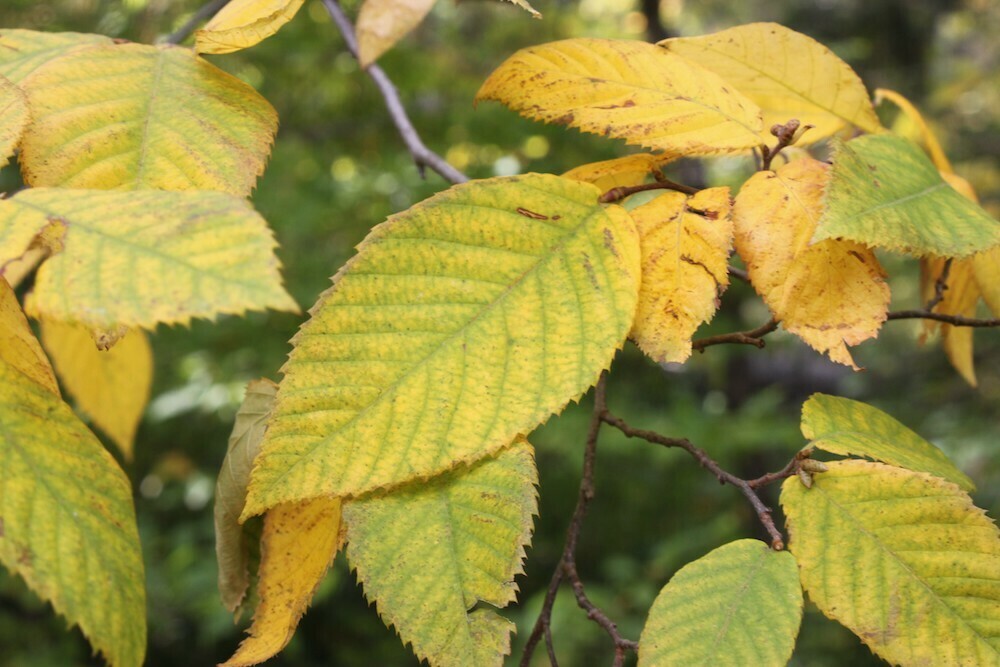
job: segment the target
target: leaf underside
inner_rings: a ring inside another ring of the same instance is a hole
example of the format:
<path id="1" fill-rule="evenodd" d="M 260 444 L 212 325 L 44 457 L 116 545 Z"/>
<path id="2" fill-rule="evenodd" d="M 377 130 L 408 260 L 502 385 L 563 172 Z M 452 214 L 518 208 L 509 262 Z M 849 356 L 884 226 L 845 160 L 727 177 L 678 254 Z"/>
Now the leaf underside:
<path id="1" fill-rule="evenodd" d="M 303 4 L 305 0 L 232 0 L 221 9 L 203 28 L 195 32 L 195 52 L 212 54 L 225 54 L 254 46 L 274 34 L 295 16 Z"/>

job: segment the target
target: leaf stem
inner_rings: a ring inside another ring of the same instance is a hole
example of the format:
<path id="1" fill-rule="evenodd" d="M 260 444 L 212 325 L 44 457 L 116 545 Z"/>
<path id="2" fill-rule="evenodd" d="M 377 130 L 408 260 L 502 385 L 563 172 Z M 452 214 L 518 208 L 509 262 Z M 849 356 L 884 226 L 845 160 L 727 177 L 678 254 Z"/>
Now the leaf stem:
<path id="1" fill-rule="evenodd" d="M 700 190 L 696 188 L 675 182 L 664 178 L 655 182 L 630 186 L 621 186 L 613 188 L 602 194 L 598 200 L 601 203 L 611 203 L 620 201 L 633 194 L 641 192 L 660 189 L 671 190 L 690 195 L 697 194 Z"/>
<path id="2" fill-rule="evenodd" d="M 778 328 L 779 321 L 773 317 L 766 323 L 754 329 L 738 332 L 734 332 L 712 336 L 692 341 L 692 350 L 702 352 L 708 347 L 721 344 L 737 344 L 752 345 L 758 348 L 765 347 L 764 337 Z"/>
<path id="3" fill-rule="evenodd" d="M 947 282 L 952 264 L 954 258 L 947 258 L 944 263 L 940 274 L 935 283 L 935 291 L 934 295 L 927 303 L 924 308 L 925 311 L 930 312 L 942 301 L 948 288 Z"/>

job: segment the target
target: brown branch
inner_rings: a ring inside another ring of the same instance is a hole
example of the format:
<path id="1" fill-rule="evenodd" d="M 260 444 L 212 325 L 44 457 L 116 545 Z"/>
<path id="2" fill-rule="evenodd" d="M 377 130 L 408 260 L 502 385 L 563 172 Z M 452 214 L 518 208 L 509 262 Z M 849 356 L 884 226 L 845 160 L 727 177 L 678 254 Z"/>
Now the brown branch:
<path id="1" fill-rule="evenodd" d="M 696 188 L 682 184 L 674 182 L 664 178 L 655 182 L 642 184 L 631 186 L 624 186 L 616 187 L 602 194 L 599 198 L 599 202 L 604 203 L 611 203 L 620 201 L 633 194 L 653 190 L 662 189 L 675 191 L 690 195 L 697 194 L 700 190 Z"/>
<path id="2" fill-rule="evenodd" d="M 629 438 L 637 438 L 666 447 L 677 447 L 686 451 L 717 478 L 720 483 L 727 483 L 740 489 L 753 508 L 759 520 L 771 538 L 771 548 L 775 550 L 784 550 L 784 537 L 775 525 L 770 510 L 755 492 L 755 488 L 796 474 L 800 465 L 799 461 L 804 457 L 800 454 L 781 470 L 750 481 L 742 479 L 726 471 L 704 451 L 686 439 L 668 437 L 656 432 L 632 427 L 619 417 L 606 411 L 601 416 L 602 421 L 616 428 Z"/>
<path id="3" fill-rule="evenodd" d="M 783 125 L 779 124 L 773 125 L 770 129 L 771 134 L 777 138 L 777 142 L 774 148 L 769 148 L 763 144 L 759 147 L 762 154 L 762 159 L 761 170 L 770 170 L 773 159 L 785 148 L 791 145 L 805 132 L 815 127 L 811 125 L 801 126 L 800 120 L 792 119 Z"/>
<path id="4" fill-rule="evenodd" d="M 521 667 L 528 667 L 538 644 L 544 636 L 551 666 L 558 667 L 551 636 L 551 617 L 554 604 L 561 583 L 565 580 L 570 583 L 578 604 L 587 614 L 588 618 L 599 624 L 615 643 L 615 667 L 622 665 L 627 651 L 635 651 L 639 648 L 637 642 L 624 638 L 617 629 L 617 625 L 587 597 L 576 567 L 575 555 L 582 524 L 595 493 L 593 480 L 595 469 L 597 441 L 603 418 L 607 412 L 606 401 L 606 373 L 598 382 L 595 389 L 594 407 L 585 446 L 583 472 L 576 506 L 569 525 L 562 555 L 550 581 L 540 614 L 527 641 L 520 663 Z"/>
<path id="5" fill-rule="evenodd" d="M 752 283 L 746 270 L 730 265 L 726 268 L 728 268 L 728 274 L 733 277 L 738 279 L 748 284 Z"/>
<path id="6" fill-rule="evenodd" d="M 381 93 L 391 118 L 420 172 L 423 177 L 426 167 L 431 169 L 453 184 L 469 181 L 467 176 L 452 166 L 442 157 L 428 148 L 423 142 L 408 116 L 396 88 L 384 71 L 376 64 L 367 66 L 366 71 Z M 336 0 L 323 0 L 323 4 L 342 35 L 351 54 L 358 58 L 358 45 L 353 25 Z"/>
<path id="7" fill-rule="evenodd" d="M 176 31 L 164 39 L 164 43 L 173 44 L 179 44 L 185 40 L 195 29 L 202 22 L 213 16 L 231 1 L 229 0 L 211 0 L 196 11 L 187 22 Z"/>
<path id="8" fill-rule="evenodd" d="M 952 264 L 953 258 L 947 258 L 944 263 L 942 268 L 941 273 L 935 282 L 935 292 L 933 297 L 925 305 L 924 310 L 930 312 L 943 300 L 945 292 L 948 288 L 947 282 Z"/>
<path id="9" fill-rule="evenodd" d="M 752 330 L 722 334 L 694 340 L 692 342 L 692 350 L 702 352 L 708 347 L 723 344 L 737 344 L 752 345 L 758 348 L 765 348 L 764 336 L 778 329 L 778 320 L 773 318 L 766 323 Z"/>
<path id="10" fill-rule="evenodd" d="M 918 309 L 916 310 L 907 310 L 891 312 L 887 315 L 887 320 L 922 319 L 927 319 L 945 323 L 958 327 L 988 328 L 993 327 L 1000 327 L 1000 318 L 989 319 L 981 318 L 972 318 L 955 315 L 951 315 L 940 313 L 929 312 L 925 310 Z"/>

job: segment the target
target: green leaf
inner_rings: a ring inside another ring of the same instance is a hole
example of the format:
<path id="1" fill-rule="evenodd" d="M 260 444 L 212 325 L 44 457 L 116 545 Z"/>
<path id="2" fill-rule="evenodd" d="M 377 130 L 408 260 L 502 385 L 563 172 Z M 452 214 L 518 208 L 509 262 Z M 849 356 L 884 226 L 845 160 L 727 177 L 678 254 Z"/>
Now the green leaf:
<path id="1" fill-rule="evenodd" d="M 7 348 L 0 356 L 0 560 L 10 571 L 23 577 L 28 586 L 71 622 L 79 626 L 97 651 L 101 652 L 114 667 L 138 667 L 143 662 L 146 640 L 144 573 L 129 480 L 97 439 L 89 432 L 37 370 L 37 358 L 24 359 L 33 365 L 13 364 Z M 1 331 L 11 331 L 23 341 L 31 335 L 22 314 L 0 305 Z M 0 280 L 0 301 L 10 302 L 14 296 L 4 281 Z"/>
<path id="2" fill-rule="evenodd" d="M 280 386 L 275 413 L 254 467 L 244 519 L 279 503 L 323 495 L 347 497 L 443 472 L 461 463 L 477 460 L 509 444 L 518 434 L 527 433 L 591 386 L 625 340 L 635 313 L 639 276 L 639 250 L 636 227 L 622 207 L 597 205 L 597 187 L 556 176 L 531 174 L 469 183 L 451 188 L 376 227 L 311 311 L 313 317 L 298 334 Z"/>
<path id="3" fill-rule="evenodd" d="M 90 46 L 99 44 L 110 45 L 114 43 L 112 39 L 102 35 L 66 32 L 56 33 L 14 29 L 2 29 L 0 33 L 0 74 L 15 83 L 19 83 L 37 69 L 72 50 L 82 46 Z"/>
<path id="4" fill-rule="evenodd" d="M 214 512 L 217 560 L 219 569 L 218 584 L 223 603 L 230 612 L 234 612 L 241 606 L 249 584 L 249 543 L 243 527 L 238 521 L 243 509 L 253 460 L 259 450 L 278 385 L 266 379 L 258 379 L 248 384 L 243 402 L 238 412 L 216 485 Z"/>
<path id="5" fill-rule="evenodd" d="M 6 165 L 9 159 L 13 155 L 28 121 L 28 111 L 26 101 L 20 89 L 0 74 L 0 168 Z"/>
<path id="6" fill-rule="evenodd" d="M 522 438 L 507 449 L 470 467 L 455 470 L 425 482 L 414 483 L 385 494 L 376 494 L 344 504 L 344 521 L 347 528 L 347 556 L 364 587 L 367 599 L 375 601 L 381 618 L 398 631 L 403 641 L 412 644 L 415 654 L 436 667 L 500 666 L 509 650 L 509 637 L 514 625 L 484 605 L 470 613 L 479 600 L 500 609 L 516 598 L 515 575 L 522 572 L 521 566 L 536 510 L 536 473 L 531 446 Z"/>
<path id="7" fill-rule="evenodd" d="M 836 142 L 833 167 L 826 195 L 826 210 L 813 237 L 813 242 L 831 238 L 844 238 L 871 246 L 918 255 L 936 255 L 948 257 L 963 257 L 1000 244 L 1000 224 L 979 206 L 960 194 L 945 182 L 925 154 L 916 144 L 897 136 L 883 134 L 859 137 L 851 142 Z"/>
<path id="8" fill-rule="evenodd" d="M 884 660 L 901 665 L 1000 665 L 1000 530 L 956 485 L 928 474 L 865 461 L 850 460 L 828 463 L 828 472 L 815 474 L 813 487 L 807 490 L 794 476 L 783 483 L 781 502 L 787 517 L 791 550 L 799 564 L 801 580 L 812 601 L 828 616 L 844 624 Z"/>
<path id="9" fill-rule="evenodd" d="M 895 466 L 932 474 L 954 483 L 969 492 L 975 489 L 973 482 L 953 464 L 941 450 L 881 410 L 861 402 L 823 394 L 814 394 L 803 404 L 801 428 L 803 435 L 810 441 L 812 446 L 829 452 L 846 456 L 863 456 L 873 458 Z"/>
<path id="10" fill-rule="evenodd" d="M 788 552 L 772 551 L 765 543 L 752 539 L 744 539 L 727 544 L 684 566 L 661 591 L 652 606 L 639 642 L 639 667 L 655 667 L 673 665 L 714 667 L 723 665 L 764 667 L 785 665 L 791 656 L 801 619 L 803 600 L 795 560 Z"/>
<path id="11" fill-rule="evenodd" d="M 278 125 L 275 110 L 248 85 L 208 63 L 188 49 L 165 45 L 157 47 L 130 43 L 80 48 L 38 69 L 21 83 L 29 99 L 32 121 L 23 138 L 21 162 L 26 181 L 33 186 L 109 189 L 217 190 L 246 197 L 263 169 Z"/>
<path id="12" fill-rule="evenodd" d="M 282 288 L 272 235 L 263 219 L 243 199 L 221 193 L 144 191 L 118 192 L 32 188 L 0 203 L 0 266 L 21 255 L 26 235 L 44 233 L 55 254 L 41 265 L 29 305 L 37 314 L 57 320 L 77 322 L 98 329 L 121 325 L 151 328 L 158 323 L 186 323 L 193 317 L 213 317 L 219 314 L 266 308 L 294 311 L 298 308 Z"/>

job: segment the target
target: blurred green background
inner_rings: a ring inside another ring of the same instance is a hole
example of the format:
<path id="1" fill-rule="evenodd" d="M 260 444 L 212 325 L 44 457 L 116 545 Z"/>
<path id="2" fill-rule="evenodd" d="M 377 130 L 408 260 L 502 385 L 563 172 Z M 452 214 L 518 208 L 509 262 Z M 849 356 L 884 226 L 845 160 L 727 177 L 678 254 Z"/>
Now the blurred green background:
<path id="1" fill-rule="evenodd" d="M 750 21 L 773 20 L 814 36 L 851 63 L 871 87 L 892 87 L 918 102 L 941 134 L 960 174 L 970 179 L 993 214 L 1000 212 L 1000 5 L 993 0 L 698 0 L 535 0 L 541 22 L 506 2 L 442 0 L 423 26 L 382 59 L 426 143 L 475 178 L 528 171 L 560 172 L 578 164 L 627 154 L 624 144 L 529 122 L 493 103 L 472 109 L 473 94 L 486 75 L 516 48 L 572 36 L 648 39 L 704 33 Z M 978 390 L 964 385 L 935 344 L 918 345 L 918 324 L 897 321 L 855 352 L 862 374 L 832 364 L 784 333 L 771 336 L 765 349 L 716 347 L 681 367 L 659 368 L 628 345 L 616 361 L 609 388 L 611 408 L 637 425 L 692 439 L 733 472 L 748 478 L 778 468 L 804 443 L 798 429 L 799 405 L 814 390 L 851 396 L 885 409 L 950 453 L 979 485 L 976 502 L 996 516 L 1000 507 L 997 407 L 1000 403 L 1000 331 L 976 333 Z M 149 605 L 148 665 L 209 665 L 226 659 L 237 646 L 247 619 L 236 625 L 218 601 L 212 520 L 214 481 L 246 380 L 262 376 L 275 378 L 302 317 L 259 313 L 183 328 L 160 328 L 153 338 L 157 361 L 154 394 L 137 439 L 135 461 L 124 465 L 132 481 L 145 557 Z M 447 186 L 432 172 L 422 181 L 395 132 L 374 87 L 349 55 L 319 0 L 308 0 L 298 17 L 277 35 L 251 50 L 211 60 L 257 87 L 280 113 L 281 126 L 269 167 L 252 199 L 276 231 L 289 290 L 304 308 L 312 304 L 372 225 Z M 596 498 L 584 528 L 577 559 L 590 596 L 635 639 L 654 596 L 680 566 L 735 538 L 765 537 L 746 503 L 732 487 L 722 487 L 681 453 L 627 441 L 606 431 L 599 450 Z M 576 494 L 590 398 L 543 426 L 534 436 L 541 479 L 540 514 L 521 585 L 520 603 L 507 611 L 519 627 L 513 655 L 518 658 L 559 555 Z M 289 647 L 269 665 L 416 665 L 416 660 L 381 623 L 340 556 Z M 200 3 L 192 0 L 3 0 L 0 26 L 99 33 L 153 43 L 180 25 Z M 4 570 L 0 572 L 0 666 L 25 667 L 100 664 L 83 639 Z M 857 639 L 808 605 L 793 665 L 880 664 Z M 610 665 L 611 643 L 563 591 L 555 608 L 553 635 L 563 665 Z M 749 328 L 767 320 L 766 310 L 748 287 L 737 283 L 725 296 L 722 310 L 704 334 Z M 748 175 L 746 160 L 719 159 L 702 164 L 676 164 L 673 176 L 693 184 L 738 184 Z M 915 261 L 887 255 L 896 307 L 918 307 Z M 19 186 L 16 171 L 0 172 L 0 191 Z M 769 488 L 766 500 L 777 508 L 777 488 Z"/>

